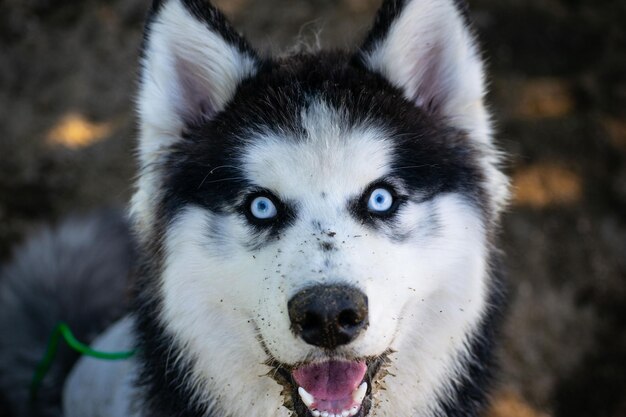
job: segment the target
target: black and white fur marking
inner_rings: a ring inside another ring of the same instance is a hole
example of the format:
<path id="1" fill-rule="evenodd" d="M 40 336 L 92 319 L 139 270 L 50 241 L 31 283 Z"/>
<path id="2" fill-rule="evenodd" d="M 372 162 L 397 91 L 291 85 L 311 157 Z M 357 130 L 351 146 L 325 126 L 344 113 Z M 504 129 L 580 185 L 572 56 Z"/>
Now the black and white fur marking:
<path id="1" fill-rule="evenodd" d="M 84 360 L 75 368 L 65 388 L 66 416 L 201 417 L 319 416 L 324 399 L 301 393 L 295 371 L 333 361 L 368 367 L 351 415 L 389 417 L 477 416 L 484 406 L 492 370 L 493 343 L 502 299 L 495 242 L 500 213 L 506 202 L 508 182 L 500 170 L 486 105 L 483 64 L 463 11 L 454 0 L 386 0 L 361 48 L 351 52 L 326 52 L 262 59 L 212 5 L 202 0 L 156 0 L 146 27 L 138 103 L 140 176 L 130 210 L 139 248 L 134 313 L 103 335 L 96 346 L 136 345 L 141 353 L 131 362 L 114 366 Z M 366 298 L 367 324 L 349 341 L 339 345 L 304 341 L 290 321 L 288 302 L 307 288 L 348 288 Z M 268 199 L 276 213 L 268 219 L 256 218 L 249 207 L 258 195 Z M 387 211 L 377 212 L 367 205 L 373 191 L 382 189 L 394 200 Z M 87 390 L 88 380 L 99 377 L 98 389 Z"/>

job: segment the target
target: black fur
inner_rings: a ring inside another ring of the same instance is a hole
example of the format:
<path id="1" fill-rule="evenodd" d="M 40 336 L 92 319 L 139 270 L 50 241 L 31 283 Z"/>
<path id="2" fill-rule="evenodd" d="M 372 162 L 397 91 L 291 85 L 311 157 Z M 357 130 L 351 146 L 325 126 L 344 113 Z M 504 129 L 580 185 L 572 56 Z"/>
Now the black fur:
<path id="1" fill-rule="evenodd" d="M 400 15 L 406 5 L 408 0 L 385 0 L 382 5 L 377 14 L 373 25 L 360 49 L 364 52 L 371 52 L 377 45 L 381 41 L 386 37 L 392 25 Z"/>
<path id="2" fill-rule="evenodd" d="M 191 373 L 191 364 L 179 362 L 171 359 L 178 357 L 179 351 L 175 341 L 167 335 L 167 331 L 159 324 L 160 301 L 150 294 L 155 284 L 153 280 L 154 274 L 153 266 L 149 266 L 145 263 L 143 269 L 139 293 L 136 299 L 136 332 L 138 336 L 138 352 L 141 369 L 138 384 L 142 388 L 144 415 L 152 417 L 218 417 L 217 414 L 208 414 L 206 409 L 192 401 L 193 393 L 189 388 L 188 379 Z"/>
<path id="3" fill-rule="evenodd" d="M 169 218 L 188 204 L 196 204 L 218 213 L 235 212 L 243 196 L 256 191 L 257 185 L 247 181 L 239 171 L 241 155 L 251 137 L 269 131 L 284 135 L 286 140 L 298 140 L 304 136 L 301 120 L 301 111 L 319 98 L 346 115 L 346 131 L 367 121 L 388 130 L 395 148 L 394 176 L 406 186 L 411 193 L 419 193 L 425 201 L 441 193 L 459 192 L 482 211 L 488 210 L 480 204 L 484 196 L 481 169 L 477 165 L 477 153 L 471 141 L 460 131 L 446 125 L 445 121 L 428 114 L 403 98 L 402 93 L 393 87 L 383 78 L 352 62 L 349 55 L 338 52 L 296 56 L 283 61 L 264 63 L 255 77 L 243 82 L 231 102 L 211 121 L 198 125 L 189 125 L 182 141 L 174 145 L 162 172 L 167 173 L 163 206 Z M 274 235 L 289 225 L 289 221 L 272 222 Z M 297 216 L 297 208 L 290 202 L 283 202 L 292 214 L 287 219 Z M 364 217 L 363 212 L 355 211 L 355 216 Z M 359 202 L 361 196 L 353 196 Z"/>
<path id="4" fill-rule="evenodd" d="M 495 374 L 497 370 L 496 345 L 504 316 L 507 297 L 507 290 L 503 274 L 501 255 L 492 249 L 491 259 L 491 281 L 489 287 L 488 303 L 489 307 L 473 338 L 469 342 L 469 355 L 465 364 L 465 370 L 458 380 L 454 383 L 452 393 L 448 392 L 440 396 L 439 402 L 442 410 L 442 417 L 472 417 L 482 415 L 489 399 L 488 395 L 493 384 Z"/>

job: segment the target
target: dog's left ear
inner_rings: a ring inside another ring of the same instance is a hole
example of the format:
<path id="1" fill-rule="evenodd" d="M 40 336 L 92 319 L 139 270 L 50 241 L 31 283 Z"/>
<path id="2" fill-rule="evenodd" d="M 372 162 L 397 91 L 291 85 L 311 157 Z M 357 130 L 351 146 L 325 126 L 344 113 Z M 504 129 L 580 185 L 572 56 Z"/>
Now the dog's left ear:
<path id="1" fill-rule="evenodd" d="M 447 117 L 452 124 L 469 132 L 473 138 L 487 142 L 490 136 L 488 115 L 484 107 L 483 98 L 485 92 L 482 60 L 464 17 L 458 7 L 459 0 L 385 0 L 378 14 L 373 28 L 359 52 L 359 58 L 369 69 L 381 74 L 390 82 L 404 92 L 405 97 L 426 110 Z"/>

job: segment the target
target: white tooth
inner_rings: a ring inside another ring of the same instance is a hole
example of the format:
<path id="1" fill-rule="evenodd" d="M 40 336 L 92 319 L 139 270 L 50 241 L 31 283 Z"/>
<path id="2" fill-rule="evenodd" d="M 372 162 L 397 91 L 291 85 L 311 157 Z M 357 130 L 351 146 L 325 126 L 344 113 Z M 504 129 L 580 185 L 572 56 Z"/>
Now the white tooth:
<path id="1" fill-rule="evenodd" d="M 348 417 L 350 415 L 350 411 L 349 410 L 345 410 L 341 413 L 341 417 Z"/>
<path id="2" fill-rule="evenodd" d="M 314 403 L 315 399 L 312 395 L 307 392 L 304 388 L 300 387 L 299 386 L 298 391 L 298 392 L 302 400 L 306 406 L 310 408 L 313 403 Z"/>
<path id="3" fill-rule="evenodd" d="M 355 406 L 353 406 L 350 410 L 350 414 L 348 415 L 352 416 L 356 415 L 358 413 L 359 409 L 359 407 Z"/>
<path id="4" fill-rule="evenodd" d="M 329 417 L 329 413 L 327 411 L 323 411 L 321 414 L 322 417 Z"/>
<path id="5" fill-rule="evenodd" d="M 353 392 L 352 397 L 353 401 L 357 402 L 357 403 L 361 404 L 365 396 L 368 387 L 367 382 L 363 382 L 358 388 L 358 389 Z"/>
<path id="6" fill-rule="evenodd" d="M 321 414 L 320 411 L 316 410 L 312 410 L 311 412 L 314 417 L 320 417 Z"/>

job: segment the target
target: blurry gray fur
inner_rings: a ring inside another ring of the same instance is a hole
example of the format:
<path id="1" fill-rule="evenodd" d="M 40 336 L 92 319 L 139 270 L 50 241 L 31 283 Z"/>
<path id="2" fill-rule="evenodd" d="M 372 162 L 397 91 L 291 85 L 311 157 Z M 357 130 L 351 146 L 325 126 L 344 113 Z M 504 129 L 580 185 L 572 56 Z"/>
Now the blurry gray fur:
<path id="1" fill-rule="evenodd" d="M 70 218 L 56 227 L 44 229 L 16 249 L 12 261 L 0 269 L 0 362 L 0 393 L 9 403 L 15 417 L 49 417 L 61 415 L 60 398 L 64 379 L 78 356 L 63 344 L 39 392 L 37 405 L 29 405 L 29 386 L 36 366 L 43 356 L 50 334 L 58 321 L 63 320 L 69 323 L 78 340 L 89 342 L 110 323 L 125 312 L 127 304 L 127 286 L 133 251 L 127 223 L 122 213 L 115 211 L 100 211 L 89 216 Z"/>

